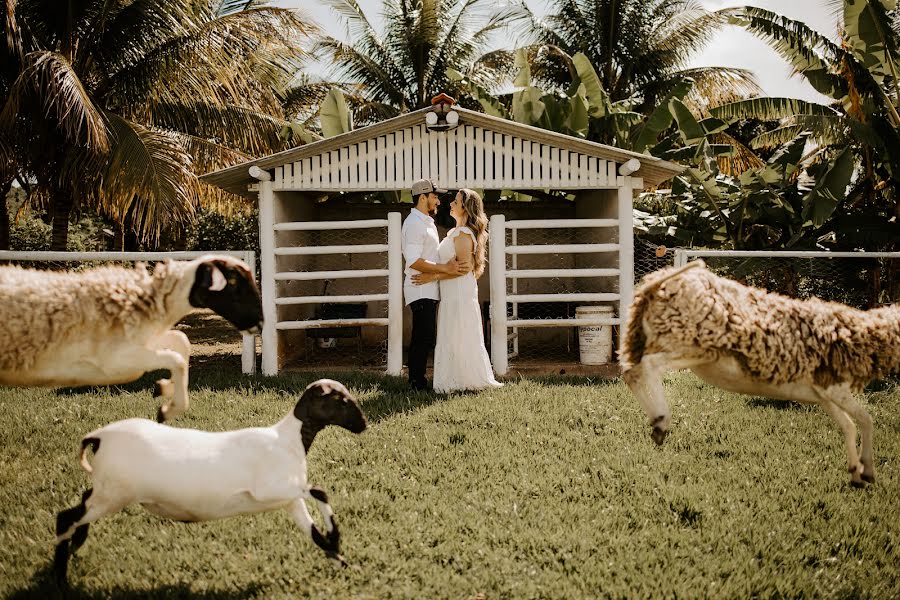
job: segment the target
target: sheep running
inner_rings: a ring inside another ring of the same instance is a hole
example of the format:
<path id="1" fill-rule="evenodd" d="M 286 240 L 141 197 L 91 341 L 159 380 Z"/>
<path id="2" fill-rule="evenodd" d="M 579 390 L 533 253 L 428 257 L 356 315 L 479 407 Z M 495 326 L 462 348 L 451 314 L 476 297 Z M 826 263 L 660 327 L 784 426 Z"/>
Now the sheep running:
<path id="1" fill-rule="evenodd" d="M 190 429 L 178 429 L 143 419 L 130 419 L 118 421 L 87 434 L 81 441 L 81 465 L 92 476 L 93 488 L 84 493 L 81 503 L 58 514 L 56 526 L 57 540 L 53 567 L 59 582 L 65 584 L 69 557 L 86 541 L 89 523 L 121 510 L 132 503 L 139 503 L 147 510 L 165 518 L 189 522 L 207 521 L 237 515 L 285 509 L 301 529 L 330 557 L 344 563 L 339 551 L 339 532 L 325 492 L 308 484 L 306 457 L 317 433 L 325 426 L 337 425 L 357 434 L 366 429 L 366 418 L 353 397 L 340 382 L 325 379 L 309 384 L 291 412 L 273 426 L 214 433 Z M 303 499 L 314 499 L 325 522 L 325 536 L 313 522 Z M 94 451 L 93 464 L 88 463 L 86 454 L 88 447 Z"/>
<path id="2" fill-rule="evenodd" d="M 869 382 L 900 371 L 900 306 L 864 311 L 816 299 L 802 301 L 748 287 L 712 274 L 699 259 L 681 268 L 670 268 L 646 276 L 635 293 L 622 346 L 621 363 L 624 378 L 651 421 L 653 441 L 662 445 L 670 425 L 670 413 L 661 381 L 666 370 L 690 369 L 703 380 L 728 391 L 820 405 L 839 425 L 844 435 L 852 486 L 859 487 L 874 481 L 872 418 L 853 396 Z M 855 420 L 860 426 L 861 456 L 857 453 Z"/>
<path id="3" fill-rule="evenodd" d="M 171 399 L 159 408 L 158 421 L 174 418 L 188 408 L 187 387 L 190 343 L 183 332 L 171 328 L 194 308 L 210 308 L 244 332 L 257 333 L 261 328 L 262 316 L 261 299 L 250 269 L 242 261 L 226 256 L 208 255 L 192 261 L 168 261 L 157 264 L 151 275 L 143 265 L 133 269 L 116 266 L 106 266 L 80 272 L 39 271 L 12 266 L 0 266 L 0 385 L 31 386 L 103 385 L 133 381 L 147 371 L 165 369 L 171 371 L 171 378 L 156 381 L 156 395 Z"/>

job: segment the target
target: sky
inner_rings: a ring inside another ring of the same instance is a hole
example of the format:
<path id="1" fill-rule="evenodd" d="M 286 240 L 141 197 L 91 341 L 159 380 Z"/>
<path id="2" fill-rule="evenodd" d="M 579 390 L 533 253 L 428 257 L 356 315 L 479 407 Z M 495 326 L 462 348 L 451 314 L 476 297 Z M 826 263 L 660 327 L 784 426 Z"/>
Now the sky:
<path id="1" fill-rule="evenodd" d="M 739 28 L 729 26 L 716 36 L 703 52 L 699 53 L 691 66 L 721 66 L 746 68 L 754 72 L 766 95 L 791 97 L 820 102 L 828 101 L 801 78 L 790 76 L 790 69 L 784 61 L 762 41 Z M 732 0 L 701 0 L 708 10 L 717 10 L 721 8 L 746 5 L 758 6 L 803 22 L 817 31 L 834 39 L 837 31 L 836 16 L 824 0 L 749 0 L 736 2 Z M 317 0 L 279 0 L 279 5 L 300 7 L 314 18 L 326 32 L 335 37 L 346 39 L 339 20 L 330 8 Z M 377 26 L 383 0 L 357 0 L 363 10 Z M 544 0 L 524 0 L 536 15 L 546 14 L 548 2 Z M 497 43 L 512 48 L 516 43 L 510 33 Z"/>

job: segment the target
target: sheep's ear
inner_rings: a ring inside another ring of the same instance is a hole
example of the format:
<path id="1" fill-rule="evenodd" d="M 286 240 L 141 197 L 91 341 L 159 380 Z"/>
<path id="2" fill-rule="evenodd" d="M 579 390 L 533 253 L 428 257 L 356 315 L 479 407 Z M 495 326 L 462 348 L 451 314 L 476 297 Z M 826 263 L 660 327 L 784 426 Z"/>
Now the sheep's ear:
<path id="1" fill-rule="evenodd" d="M 208 289 L 211 291 L 220 291 L 226 287 L 227 283 L 226 279 L 220 269 L 213 264 L 210 264 L 211 283 Z"/>

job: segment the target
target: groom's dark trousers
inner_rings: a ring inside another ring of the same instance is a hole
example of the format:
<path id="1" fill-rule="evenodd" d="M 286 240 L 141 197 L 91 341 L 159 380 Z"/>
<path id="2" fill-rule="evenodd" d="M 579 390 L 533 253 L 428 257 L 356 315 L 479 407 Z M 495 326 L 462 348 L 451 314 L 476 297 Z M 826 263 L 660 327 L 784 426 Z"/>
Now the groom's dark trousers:
<path id="1" fill-rule="evenodd" d="M 427 384 L 426 375 L 426 367 L 428 358 L 434 351 L 436 340 L 436 320 L 438 301 L 433 299 L 420 299 L 410 303 L 412 315 L 412 329 L 407 361 L 410 386 L 414 389 L 425 389 Z"/>

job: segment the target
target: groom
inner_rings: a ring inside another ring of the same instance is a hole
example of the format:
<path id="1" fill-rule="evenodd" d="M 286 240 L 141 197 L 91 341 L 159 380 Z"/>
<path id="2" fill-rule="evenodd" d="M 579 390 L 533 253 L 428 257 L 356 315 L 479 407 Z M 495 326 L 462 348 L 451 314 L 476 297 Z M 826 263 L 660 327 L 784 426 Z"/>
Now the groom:
<path id="1" fill-rule="evenodd" d="M 415 391 L 427 389 L 426 368 L 428 357 L 434 351 L 436 335 L 436 316 L 439 299 L 439 285 L 437 281 L 415 286 L 410 279 L 415 272 L 460 275 L 472 270 L 468 262 L 459 263 L 455 258 L 441 265 L 438 253 L 439 238 L 437 228 L 432 215 L 440 204 L 439 194 L 446 193 L 446 190 L 436 188 L 431 180 L 418 180 L 412 185 L 411 192 L 415 206 L 402 225 L 402 250 L 405 262 L 404 298 L 412 313 L 412 331 L 408 354 L 408 373 L 410 387 Z"/>

